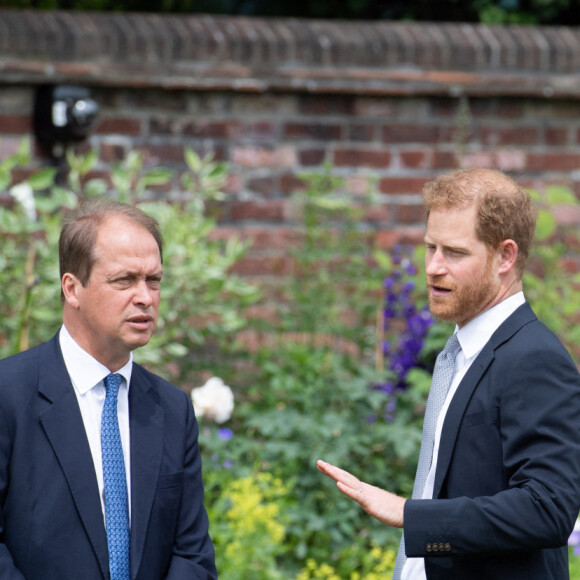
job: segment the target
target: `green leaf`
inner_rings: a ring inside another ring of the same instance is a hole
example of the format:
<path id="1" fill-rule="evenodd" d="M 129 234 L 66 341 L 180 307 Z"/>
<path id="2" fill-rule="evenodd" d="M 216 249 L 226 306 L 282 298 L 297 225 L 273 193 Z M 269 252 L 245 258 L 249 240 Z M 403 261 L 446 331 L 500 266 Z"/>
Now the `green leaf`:
<path id="1" fill-rule="evenodd" d="M 547 199 L 549 205 L 578 205 L 578 201 L 574 194 L 568 187 L 556 185 L 552 185 L 547 187 L 546 191 Z"/>
<path id="2" fill-rule="evenodd" d="M 28 179 L 27 181 L 31 188 L 35 191 L 47 189 L 53 185 L 57 170 L 56 168 L 48 168 L 39 171 Z"/>
<path id="3" fill-rule="evenodd" d="M 199 173 L 203 168 L 203 164 L 199 155 L 193 150 L 189 148 L 185 148 L 184 157 L 187 164 L 191 171 L 195 173 Z"/>
<path id="4" fill-rule="evenodd" d="M 159 185 L 163 185 L 170 182 L 174 173 L 171 170 L 163 168 L 157 168 L 147 172 L 141 179 L 144 186 L 146 187 Z"/>
<path id="5" fill-rule="evenodd" d="M 536 239 L 540 241 L 544 241 L 549 238 L 553 235 L 556 229 L 557 225 L 555 217 L 547 210 L 539 210 L 538 212 L 536 228 Z"/>

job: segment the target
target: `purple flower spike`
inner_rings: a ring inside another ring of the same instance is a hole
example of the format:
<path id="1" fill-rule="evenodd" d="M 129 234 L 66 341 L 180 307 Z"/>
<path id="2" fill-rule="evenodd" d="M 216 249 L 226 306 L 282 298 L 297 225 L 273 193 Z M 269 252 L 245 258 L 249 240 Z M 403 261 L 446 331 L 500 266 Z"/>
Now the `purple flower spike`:
<path id="1" fill-rule="evenodd" d="M 228 428 L 219 428 L 218 433 L 218 437 L 223 440 L 228 440 L 232 439 L 234 435 L 232 431 Z"/>

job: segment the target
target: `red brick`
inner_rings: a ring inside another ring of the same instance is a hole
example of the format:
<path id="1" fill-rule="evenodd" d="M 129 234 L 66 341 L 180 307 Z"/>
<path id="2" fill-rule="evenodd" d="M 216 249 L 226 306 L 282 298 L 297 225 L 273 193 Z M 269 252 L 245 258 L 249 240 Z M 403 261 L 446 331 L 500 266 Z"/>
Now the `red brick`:
<path id="1" fill-rule="evenodd" d="M 539 141 L 539 136 L 537 128 L 527 127 L 519 127 L 515 126 L 510 128 L 500 127 L 485 127 L 481 129 L 482 141 L 483 143 L 494 146 L 503 145 L 536 145 Z"/>
<path id="2" fill-rule="evenodd" d="M 569 144 L 569 130 L 566 128 L 553 128 L 547 127 L 545 131 L 545 140 L 547 145 L 554 146 L 561 146 Z"/>
<path id="3" fill-rule="evenodd" d="M 459 159 L 462 168 L 479 167 L 490 168 L 494 168 L 496 160 L 494 152 L 478 150 L 480 151 L 469 152 L 465 154 Z"/>
<path id="4" fill-rule="evenodd" d="M 232 152 L 233 162 L 244 167 L 291 167 L 297 165 L 297 153 L 295 147 L 286 146 L 282 146 L 274 148 L 264 148 L 248 146 L 238 146 L 233 148 Z"/>
<path id="5" fill-rule="evenodd" d="M 376 126 L 369 124 L 353 124 L 348 127 L 348 133 L 347 138 L 353 141 L 373 141 L 375 138 Z"/>
<path id="6" fill-rule="evenodd" d="M 160 163 L 184 163 L 184 149 L 183 145 L 165 144 L 148 144 L 148 145 L 137 149 L 139 150 L 143 156 L 144 161 L 146 165 L 156 165 Z"/>
<path id="7" fill-rule="evenodd" d="M 246 226 L 240 227 L 218 225 L 210 234 L 210 239 L 215 240 L 228 240 L 234 238 L 252 242 L 251 247 L 253 251 L 260 250 L 286 250 L 296 246 L 300 239 L 300 235 L 298 231 L 289 227 Z"/>
<path id="8" fill-rule="evenodd" d="M 342 129 L 339 125 L 315 123 L 287 123 L 284 128 L 284 137 L 292 139 L 312 139 L 320 141 L 337 140 L 341 139 L 342 135 Z"/>
<path id="9" fill-rule="evenodd" d="M 233 273 L 245 276 L 256 276 L 271 275 L 275 276 L 288 275 L 292 272 L 292 264 L 293 262 L 291 258 L 282 256 L 278 257 L 268 256 L 253 256 L 249 255 L 244 257 L 237 261 L 230 271 Z"/>
<path id="10" fill-rule="evenodd" d="M 240 134 L 240 123 L 233 121 L 211 121 L 197 120 L 184 125 L 183 135 L 199 138 L 216 139 L 237 138 Z"/>
<path id="11" fill-rule="evenodd" d="M 271 176 L 257 177 L 251 178 L 246 181 L 246 189 L 253 192 L 258 193 L 264 196 L 271 197 L 277 189 L 277 181 L 276 176 Z"/>
<path id="12" fill-rule="evenodd" d="M 429 159 L 425 151 L 401 151 L 399 154 L 402 168 L 427 168 L 429 165 Z"/>
<path id="13" fill-rule="evenodd" d="M 267 140 L 273 140 L 277 138 L 277 125 L 270 121 L 257 121 L 259 122 L 247 123 L 243 123 L 239 130 L 240 137 L 251 139 L 256 141 Z"/>
<path id="14" fill-rule="evenodd" d="M 3 160 L 17 153 L 19 150 L 22 143 L 22 137 L 6 137 L 2 135 L 0 138 L 0 160 Z"/>
<path id="15" fill-rule="evenodd" d="M 305 149 L 299 151 L 299 159 L 300 165 L 305 166 L 318 166 L 322 164 L 324 160 L 327 152 L 323 149 Z"/>
<path id="16" fill-rule="evenodd" d="M 379 182 L 379 192 L 387 194 L 420 194 L 426 181 L 431 180 L 432 176 L 427 177 L 429 178 L 399 177 L 382 178 Z"/>
<path id="17" fill-rule="evenodd" d="M 410 205 L 405 204 L 403 205 L 399 205 L 397 209 L 397 224 L 412 224 L 421 223 L 425 222 L 426 215 L 423 205 L 416 204 Z"/>
<path id="18" fill-rule="evenodd" d="M 283 194 L 290 195 L 299 191 L 304 191 L 307 186 L 305 180 L 294 174 L 287 173 L 280 176 L 280 190 Z"/>
<path id="19" fill-rule="evenodd" d="M 292 228 L 279 226 L 270 228 L 246 227 L 242 229 L 243 238 L 252 240 L 252 249 L 259 250 L 280 250 L 285 251 L 298 246 L 301 236 L 298 231 Z"/>
<path id="20" fill-rule="evenodd" d="M 150 132 L 154 135 L 164 135 L 183 136 L 212 139 L 218 139 L 235 138 L 239 136 L 240 132 L 240 123 L 235 121 L 209 121 L 202 119 L 191 120 L 183 117 L 153 117 L 150 122 Z"/>
<path id="21" fill-rule="evenodd" d="M 519 99 L 514 100 L 506 100 L 496 101 L 494 111 L 495 115 L 509 119 L 520 119 L 526 116 L 526 109 L 524 100 Z"/>
<path id="22" fill-rule="evenodd" d="M 342 96 L 338 95 L 321 97 L 319 96 L 303 95 L 300 100 L 300 111 L 305 114 L 316 115 L 330 115 L 328 114 L 350 115 L 354 112 L 355 100 L 352 96 Z"/>
<path id="23" fill-rule="evenodd" d="M 230 210 L 232 219 L 236 221 L 259 221 L 282 222 L 287 219 L 289 211 L 286 200 L 261 200 L 259 201 L 240 201 L 232 203 Z"/>
<path id="24" fill-rule="evenodd" d="M 386 223 L 392 221 L 392 217 L 393 213 L 391 206 L 382 204 L 378 205 L 360 206 L 364 213 L 364 221 L 374 223 Z"/>
<path id="25" fill-rule="evenodd" d="M 454 151 L 434 151 L 432 157 L 432 165 L 434 169 L 446 169 L 453 170 L 458 168 L 458 164 L 457 153 Z"/>
<path id="26" fill-rule="evenodd" d="M 349 193 L 358 196 L 366 195 L 376 190 L 375 180 L 368 176 L 358 175 L 351 175 L 344 178 L 344 188 Z"/>
<path id="27" fill-rule="evenodd" d="M 580 225 L 580 206 L 561 205 L 552 207 L 552 212 L 556 218 L 557 223 L 561 226 L 576 226 Z"/>
<path id="28" fill-rule="evenodd" d="M 382 134 L 382 139 L 384 143 L 405 143 L 409 142 L 428 143 L 436 143 L 440 138 L 440 129 L 436 126 L 412 124 L 397 124 L 393 123 L 383 127 Z"/>
<path id="29" fill-rule="evenodd" d="M 402 227 L 389 230 L 384 230 L 377 232 L 375 239 L 375 246 L 380 249 L 389 249 L 399 244 L 406 245 L 418 245 L 424 243 L 425 227 Z"/>
<path id="30" fill-rule="evenodd" d="M 574 153 L 527 153 L 527 169 L 530 171 L 552 171 L 556 170 L 563 171 L 571 171 L 580 169 L 580 154 Z"/>
<path id="31" fill-rule="evenodd" d="M 361 149 L 351 149 L 341 148 L 334 151 L 334 165 L 338 166 L 363 167 L 385 168 L 389 166 L 390 162 L 390 153 L 385 150 Z"/>
<path id="32" fill-rule="evenodd" d="M 113 143 L 101 143 L 100 148 L 100 159 L 104 162 L 108 163 L 117 162 L 121 162 L 126 158 L 127 154 L 127 149 L 125 145 Z"/>
<path id="33" fill-rule="evenodd" d="M 95 129 L 95 133 L 100 134 L 116 134 L 132 136 L 140 136 L 142 133 L 142 122 L 140 119 L 136 119 L 123 117 L 105 117 L 100 118 Z"/>
<path id="34" fill-rule="evenodd" d="M 237 194 L 242 190 L 243 186 L 243 178 L 242 174 L 230 172 L 227 176 L 225 185 L 223 188 L 223 192 L 230 194 Z"/>
<path id="35" fill-rule="evenodd" d="M 247 319 L 256 319 L 269 322 L 273 324 L 279 324 L 279 306 L 274 304 L 257 304 L 245 309 L 243 316 Z M 247 330 L 237 334 L 237 340 L 246 346 L 246 345 L 257 344 L 252 341 L 255 331 L 251 330 Z M 247 350 L 251 350 L 250 346 Z"/>
<path id="36" fill-rule="evenodd" d="M 32 115 L 0 115 L 0 135 L 15 134 L 29 134 L 33 131 L 32 120 Z"/>

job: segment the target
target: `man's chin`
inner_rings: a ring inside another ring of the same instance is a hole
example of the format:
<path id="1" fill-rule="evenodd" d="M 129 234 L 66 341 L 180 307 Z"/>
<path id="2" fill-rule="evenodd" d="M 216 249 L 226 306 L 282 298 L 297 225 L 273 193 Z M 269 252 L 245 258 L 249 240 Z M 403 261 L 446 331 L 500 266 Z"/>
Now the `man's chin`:
<path id="1" fill-rule="evenodd" d="M 432 315 L 436 318 L 447 321 L 455 321 L 457 313 L 453 306 L 445 302 L 445 299 L 435 298 L 429 298 L 429 308 Z"/>

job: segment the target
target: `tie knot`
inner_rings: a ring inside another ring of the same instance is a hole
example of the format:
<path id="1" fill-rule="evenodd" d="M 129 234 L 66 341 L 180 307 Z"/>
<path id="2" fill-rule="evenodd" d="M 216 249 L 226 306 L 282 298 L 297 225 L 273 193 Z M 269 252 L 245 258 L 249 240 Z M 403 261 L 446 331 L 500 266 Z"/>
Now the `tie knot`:
<path id="1" fill-rule="evenodd" d="M 455 357 L 461 348 L 457 335 L 457 333 L 453 333 L 448 340 L 442 352 L 442 353 L 446 359 L 450 356 Z"/>
<path id="2" fill-rule="evenodd" d="M 121 374 L 116 373 L 114 374 L 110 374 L 104 379 L 104 383 L 107 393 L 112 395 L 112 396 L 116 397 L 123 378 Z"/>

